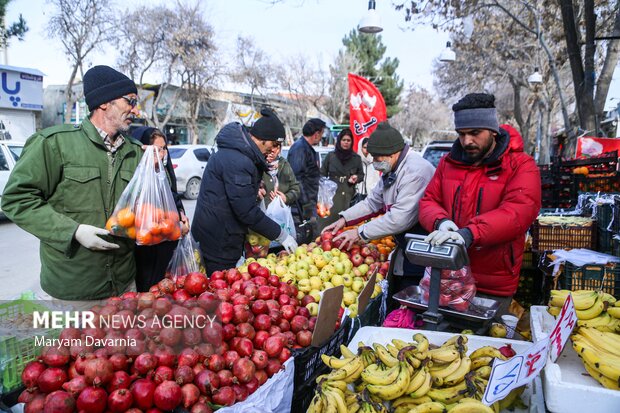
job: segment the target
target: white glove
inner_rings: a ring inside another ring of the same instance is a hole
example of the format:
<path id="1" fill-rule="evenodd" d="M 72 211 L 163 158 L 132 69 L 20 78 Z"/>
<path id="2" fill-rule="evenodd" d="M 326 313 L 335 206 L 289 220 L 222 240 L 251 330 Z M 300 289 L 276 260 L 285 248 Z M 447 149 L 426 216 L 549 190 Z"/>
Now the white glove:
<path id="1" fill-rule="evenodd" d="M 110 250 L 119 248 L 119 245 L 107 242 L 98 236 L 101 235 L 110 235 L 107 230 L 93 226 L 84 224 L 80 224 L 75 233 L 74 238 L 84 247 L 91 250 Z"/>
<path id="2" fill-rule="evenodd" d="M 459 229 L 458 227 L 453 221 L 449 220 L 444 220 L 439 226 L 437 229 L 440 231 L 456 231 Z"/>
<path id="3" fill-rule="evenodd" d="M 429 234 L 424 240 L 426 242 L 434 245 L 438 245 L 442 244 L 447 241 L 450 240 L 454 242 L 465 244 L 465 240 L 458 232 L 454 231 L 446 231 L 436 230 Z"/>
<path id="4" fill-rule="evenodd" d="M 297 242 L 296 241 L 288 232 L 283 229 L 282 230 L 280 234 L 276 240 L 278 242 L 284 247 L 287 252 L 292 253 L 293 253 L 298 246 Z"/>

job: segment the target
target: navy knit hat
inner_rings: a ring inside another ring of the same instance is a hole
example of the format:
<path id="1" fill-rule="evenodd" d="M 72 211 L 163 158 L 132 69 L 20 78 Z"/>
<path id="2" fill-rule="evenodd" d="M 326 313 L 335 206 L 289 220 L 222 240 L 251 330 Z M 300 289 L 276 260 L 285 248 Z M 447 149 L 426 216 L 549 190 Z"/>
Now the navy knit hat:
<path id="1" fill-rule="evenodd" d="M 271 109 L 263 108 L 261 111 L 261 117 L 253 125 L 250 130 L 251 135 L 261 140 L 274 141 L 283 142 L 286 134 L 284 126 L 277 116 Z"/>
<path id="2" fill-rule="evenodd" d="M 100 105 L 121 97 L 132 93 L 137 94 L 137 87 L 133 81 L 123 74 L 108 66 L 102 65 L 91 67 L 84 75 L 83 82 L 83 89 L 86 103 L 91 112 Z"/>

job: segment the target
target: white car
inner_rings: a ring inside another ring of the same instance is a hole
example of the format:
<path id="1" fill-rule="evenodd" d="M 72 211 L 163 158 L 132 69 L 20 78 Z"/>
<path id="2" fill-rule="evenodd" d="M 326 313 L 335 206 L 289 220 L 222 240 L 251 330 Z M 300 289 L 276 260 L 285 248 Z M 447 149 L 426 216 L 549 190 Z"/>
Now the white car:
<path id="1" fill-rule="evenodd" d="M 175 145 L 167 147 L 172 160 L 177 182 L 177 191 L 186 198 L 192 200 L 197 199 L 204 170 L 207 164 L 208 159 L 214 151 L 210 145 Z"/>
<path id="2" fill-rule="evenodd" d="M 441 158 L 445 155 L 449 153 L 454 143 L 454 140 L 450 141 L 432 141 L 426 145 L 422 152 L 422 157 L 428 161 L 436 168 L 438 165 Z"/>
<path id="3" fill-rule="evenodd" d="M 320 164 L 321 165 L 326 157 L 328 153 L 329 153 L 335 150 L 335 146 L 314 146 L 315 151 L 319 154 Z M 288 151 L 290 150 L 290 146 L 283 146 L 281 152 L 280 156 L 286 159 L 288 156 Z"/>
<path id="4" fill-rule="evenodd" d="M 20 156 L 23 149 L 24 143 L 22 142 L 0 140 L 0 200 L 10 174 Z M 0 209 L 0 217 L 4 217 L 4 215 Z"/>

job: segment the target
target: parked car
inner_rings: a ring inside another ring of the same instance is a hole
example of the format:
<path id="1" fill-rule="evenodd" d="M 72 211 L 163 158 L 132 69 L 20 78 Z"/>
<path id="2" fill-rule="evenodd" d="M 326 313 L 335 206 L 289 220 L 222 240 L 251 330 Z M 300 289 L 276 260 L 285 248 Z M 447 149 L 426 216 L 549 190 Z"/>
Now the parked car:
<path id="1" fill-rule="evenodd" d="M 454 142 L 453 140 L 449 141 L 432 141 L 426 145 L 422 152 L 422 157 L 431 163 L 435 167 L 437 167 L 440 160 L 443 156 L 450 152 L 451 149 Z"/>
<path id="2" fill-rule="evenodd" d="M 24 144 L 23 142 L 9 141 L 0 140 L 0 200 L 10 174 L 21 154 Z M 0 217 L 4 217 L 4 215 L 0 208 Z"/>
<path id="3" fill-rule="evenodd" d="M 192 200 L 197 199 L 199 192 L 202 176 L 208 160 L 213 151 L 211 147 L 207 145 L 176 145 L 167 147 L 172 160 L 177 182 L 177 191 L 186 198 Z"/>
<path id="4" fill-rule="evenodd" d="M 332 146 L 314 146 L 314 149 L 319 153 L 320 159 L 320 163 L 322 166 L 322 163 L 326 157 L 328 153 L 332 152 L 335 148 Z M 288 156 L 288 152 L 290 148 L 290 146 L 283 146 L 281 152 L 281 156 L 285 158 L 289 157 Z"/>

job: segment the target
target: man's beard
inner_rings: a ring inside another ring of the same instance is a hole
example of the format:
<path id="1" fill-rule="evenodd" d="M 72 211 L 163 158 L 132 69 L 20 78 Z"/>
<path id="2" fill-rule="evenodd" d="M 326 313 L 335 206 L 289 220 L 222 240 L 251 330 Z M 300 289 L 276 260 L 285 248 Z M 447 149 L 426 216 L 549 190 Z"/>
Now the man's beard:
<path id="1" fill-rule="evenodd" d="M 475 154 L 471 154 L 467 152 L 468 147 L 463 148 L 465 152 L 464 152 L 466 159 L 470 162 L 475 163 L 485 158 L 491 149 L 493 145 L 495 139 L 489 140 L 489 144 L 484 147 L 480 148 L 480 150 Z M 470 147 L 468 148 L 475 149 L 479 149 L 476 147 Z"/>

